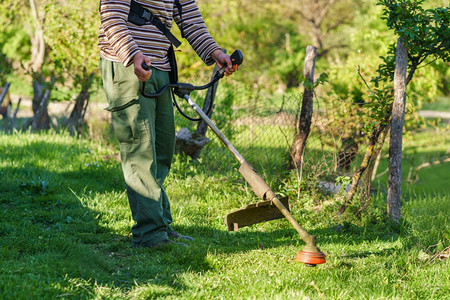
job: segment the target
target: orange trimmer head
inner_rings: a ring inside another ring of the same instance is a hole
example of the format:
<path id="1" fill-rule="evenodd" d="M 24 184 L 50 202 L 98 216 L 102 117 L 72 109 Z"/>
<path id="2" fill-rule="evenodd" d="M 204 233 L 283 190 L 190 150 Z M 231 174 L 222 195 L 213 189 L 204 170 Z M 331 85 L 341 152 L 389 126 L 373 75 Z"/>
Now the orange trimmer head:
<path id="1" fill-rule="evenodd" d="M 298 262 L 304 263 L 305 265 L 310 267 L 314 267 L 318 264 L 322 264 L 326 262 L 325 256 L 326 255 L 318 250 L 318 249 L 313 252 L 308 251 L 304 249 L 304 250 L 298 252 L 296 258 L 294 259 Z"/>

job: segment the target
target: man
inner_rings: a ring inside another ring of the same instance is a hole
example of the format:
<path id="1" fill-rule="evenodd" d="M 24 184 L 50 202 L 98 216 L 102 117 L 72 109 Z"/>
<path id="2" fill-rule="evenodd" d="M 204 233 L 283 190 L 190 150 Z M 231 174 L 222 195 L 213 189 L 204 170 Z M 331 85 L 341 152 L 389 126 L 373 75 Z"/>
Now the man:
<path id="1" fill-rule="evenodd" d="M 171 29 L 174 20 L 197 55 L 209 66 L 215 62 L 221 67 L 226 65 L 225 76 L 234 72 L 229 56 L 224 54 L 209 33 L 194 0 L 140 0 L 135 2 L 128 0 L 101 0 L 100 5 L 101 24 L 99 31 L 100 63 L 104 88 L 108 102 L 108 110 L 112 112 L 112 120 L 115 133 L 120 143 L 121 161 L 132 216 L 136 223 L 132 228 L 132 245 L 138 247 L 156 247 L 167 244 L 175 244 L 171 239 L 193 239 L 179 234 L 170 227 L 172 220 L 169 201 L 163 186 L 164 181 L 169 171 L 174 153 L 175 139 L 175 131 L 172 100 L 169 88 L 158 98 L 145 98 L 139 92 L 140 82 L 145 82 L 146 93 L 155 93 L 168 83 L 170 66 L 167 53 L 171 43 L 167 34 L 150 22 L 138 25 L 130 21 L 130 6 L 138 4 L 139 9 L 152 13 L 167 29 Z M 143 62 L 152 67 L 147 71 L 142 66 Z"/>

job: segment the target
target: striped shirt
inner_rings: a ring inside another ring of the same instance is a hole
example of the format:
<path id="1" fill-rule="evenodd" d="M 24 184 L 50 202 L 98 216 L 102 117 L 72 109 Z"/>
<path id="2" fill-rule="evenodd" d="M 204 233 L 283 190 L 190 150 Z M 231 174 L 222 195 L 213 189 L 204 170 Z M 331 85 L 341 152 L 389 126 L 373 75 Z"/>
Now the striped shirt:
<path id="1" fill-rule="evenodd" d="M 130 8 L 130 0 L 101 0 L 101 6 L 100 13 L 101 23 L 99 31 L 99 40 L 100 56 L 111 61 L 120 62 L 127 66 L 132 64 L 134 55 L 139 51 L 150 57 L 152 66 L 163 71 L 169 71 L 170 67 L 167 56 L 167 53 L 170 43 L 166 36 L 157 28 L 153 25 L 149 23 L 142 26 L 136 25 L 127 21 Z M 182 19 L 173 0 L 135 0 L 140 5 L 151 12 L 163 22 L 170 31 L 174 19 L 178 26 L 183 28 L 184 34 L 186 39 L 198 55 L 208 66 L 215 62 L 209 55 L 219 47 L 209 33 L 197 6 L 195 0 L 179 0 L 182 7 Z"/>

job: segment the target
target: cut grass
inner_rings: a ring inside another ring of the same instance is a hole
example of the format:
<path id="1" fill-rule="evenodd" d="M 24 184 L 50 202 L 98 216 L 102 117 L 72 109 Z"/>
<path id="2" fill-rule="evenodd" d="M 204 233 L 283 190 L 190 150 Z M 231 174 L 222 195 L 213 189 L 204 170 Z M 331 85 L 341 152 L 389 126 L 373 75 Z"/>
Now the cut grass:
<path id="1" fill-rule="evenodd" d="M 176 156 L 166 187 L 171 199 L 175 230 L 196 237 L 188 248 L 174 248 L 161 251 L 130 248 L 130 230 L 133 222 L 129 211 L 119 162 L 114 159 L 116 150 L 102 144 L 51 133 L 41 134 L 16 133 L 11 135 L 0 135 L 0 276 L 0 292 L 2 299 L 39 299 L 72 298 L 143 299 L 147 298 L 190 299 L 299 299 L 303 298 L 362 299 L 449 299 L 450 279 L 449 262 L 429 259 L 432 253 L 449 246 L 449 223 L 450 209 L 446 189 L 435 190 L 437 196 L 421 193 L 410 193 L 404 198 L 402 225 L 392 224 L 383 219 L 383 196 L 376 197 L 370 209 L 362 219 L 339 227 L 324 216 L 296 205 L 292 209 L 294 216 L 318 239 L 320 248 L 327 254 L 327 263 L 311 269 L 294 261 L 295 255 L 304 245 L 295 231 L 284 219 L 242 229 L 238 233 L 227 232 L 222 220 L 226 213 L 257 200 L 235 169 L 237 163 L 215 142 L 200 161 L 191 164 L 185 157 Z M 269 178 L 270 183 L 281 184 L 276 178 Z M 287 175 L 281 171 L 276 171 L 271 176 Z"/>

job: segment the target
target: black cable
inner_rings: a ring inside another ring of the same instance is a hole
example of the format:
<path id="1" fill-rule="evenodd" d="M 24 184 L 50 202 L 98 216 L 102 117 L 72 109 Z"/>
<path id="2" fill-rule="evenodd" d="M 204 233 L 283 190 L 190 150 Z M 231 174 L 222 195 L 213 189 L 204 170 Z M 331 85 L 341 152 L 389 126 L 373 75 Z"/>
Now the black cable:
<path id="1" fill-rule="evenodd" d="M 166 85 L 162 87 L 160 91 L 152 94 L 147 94 L 145 91 L 145 82 L 142 82 L 141 87 L 141 94 L 145 97 L 150 98 L 154 98 L 160 96 L 167 88 L 172 87 L 173 89 L 171 90 L 173 102 L 179 112 L 186 118 L 191 121 L 195 121 L 197 122 L 202 120 L 202 118 L 192 118 L 186 115 L 179 106 L 175 98 L 175 94 L 181 98 L 183 98 L 190 93 L 195 90 L 201 90 L 206 89 L 212 86 L 220 79 L 224 77 L 225 71 L 225 66 L 223 66 L 216 74 L 212 80 L 208 83 L 204 85 L 200 86 L 195 86 L 191 84 L 185 83 L 171 83 Z M 243 60 L 243 55 L 239 50 L 235 50 L 230 57 L 233 66 L 236 70 Z M 206 112 L 202 110 L 206 115 L 210 115 L 213 105 L 213 99 L 212 99 Z M 144 63 L 143 62 L 142 66 L 145 70 L 149 70 L 151 68 Z"/>
<path id="2" fill-rule="evenodd" d="M 173 91 L 171 91 L 173 102 L 177 109 L 180 113 L 183 116 L 187 119 L 191 121 L 198 122 L 202 120 L 202 118 L 201 117 L 197 118 L 192 118 L 185 114 L 179 105 L 176 99 L 175 94 Z M 202 110 L 205 114 L 209 116 L 212 110 L 214 99 L 212 98 L 210 103 L 206 111 L 206 113 L 202 108 Z"/>
<path id="3" fill-rule="evenodd" d="M 192 118 L 186 115 L 179 106 L 176 100 L 175 95 L 173 91 L 171 91 L 173 102 L 180 114 L 187 119 L 191 121 L 198 122 L 202 120 L 199 116 L 199 118 Z"/>

